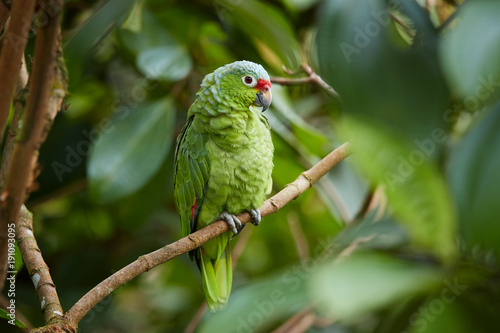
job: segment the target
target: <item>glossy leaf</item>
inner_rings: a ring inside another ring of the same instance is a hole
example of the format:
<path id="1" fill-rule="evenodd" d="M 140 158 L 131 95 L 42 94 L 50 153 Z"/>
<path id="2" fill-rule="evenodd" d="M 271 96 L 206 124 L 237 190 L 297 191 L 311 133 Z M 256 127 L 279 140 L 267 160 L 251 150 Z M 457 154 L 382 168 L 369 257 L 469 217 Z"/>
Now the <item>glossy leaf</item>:
<path id="1" fill-rule="evenodd" d="M 137 59 L 137 66 L 145 76 L 154 79 L 162 79 L 172 81 L 180 80 L 186 77 L 192 69 L 192 62 L 190 56 L 182 46 L 178 45 L 170 45 L 168 46 L 163 46 L 147 49 L 140 53 Z"/>
<path id="2" fill-rule="evenodd" d="M 88 176 L 90 180 L 90 188 L 92 196 L 99 201 L 108 202 L 125 196 L 139 189 L 151 178 L 161 165 L 172 144 L 172 127 L 174 123 L 175 110 L 171 99 L 165 99 L 117 116 L 103 135 L 102 140 L 94 145 L 88 164 Z"/>

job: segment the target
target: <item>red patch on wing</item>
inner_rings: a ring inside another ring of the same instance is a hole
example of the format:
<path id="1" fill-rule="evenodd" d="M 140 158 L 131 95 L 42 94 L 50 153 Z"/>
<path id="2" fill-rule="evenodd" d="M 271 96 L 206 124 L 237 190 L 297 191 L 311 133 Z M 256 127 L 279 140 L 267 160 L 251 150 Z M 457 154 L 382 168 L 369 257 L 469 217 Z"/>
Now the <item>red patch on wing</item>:
<path id="1" fill-rule="evenodd" d="M 194 219 L 196 214 L 197 206 L 198 199 L 197 198 L 194 204 L 191 208 L 191 218 Z"/>
<path id="2" fill-rule="evenodd" d="M 263 91 L 267 90 L 271 88 L 271 82 L 268 80 L 262 79 L 258 79 L 257 84 L 255 87 L 257 89 Z"/>

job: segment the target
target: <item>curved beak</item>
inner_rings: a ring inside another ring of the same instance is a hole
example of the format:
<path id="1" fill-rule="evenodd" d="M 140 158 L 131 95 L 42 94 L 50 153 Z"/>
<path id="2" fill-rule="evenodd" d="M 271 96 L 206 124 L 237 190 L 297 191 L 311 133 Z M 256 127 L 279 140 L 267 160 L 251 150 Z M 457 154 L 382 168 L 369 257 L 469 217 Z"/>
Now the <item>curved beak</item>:
<path id="1" fill-rule="evenodd" d="M 272 95 L 271 90 L 268 86 L 266 88 L 258 92 L 254 101 L 255 105 L 263 107 L 262 112 L 266 111 L 269 107 L 271 103 L 272 99 Z"/>

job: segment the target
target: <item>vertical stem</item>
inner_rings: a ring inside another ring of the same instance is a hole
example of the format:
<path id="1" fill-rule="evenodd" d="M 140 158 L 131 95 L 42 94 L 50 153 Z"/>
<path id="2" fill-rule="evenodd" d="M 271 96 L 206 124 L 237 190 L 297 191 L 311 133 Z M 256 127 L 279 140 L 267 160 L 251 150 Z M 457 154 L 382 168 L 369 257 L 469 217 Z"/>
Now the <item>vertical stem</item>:
<path id="1" fill-rule="evenodd" d="M 62 0 L 58 0 L 59 11 L 49 18 L 46 25 L 39 28 L 35 48 L 35 59 L 33 69 L 30 76 L 30 86 L 20 136 L 14 147 L 11 164 L 2 197 L 0 212 L 0 228 L 16 221 L 20 210 L 33 180 L 33 170 L 36 165 L 38 153 L 47 124 L 47 114 L 52 92 L 61 89 L 54 84 L 54 78 L 57 73 L 56 62 L 57 49 L 60 42 L 59 25 L 62 7 Z M 7 252 L 7 239 L 0 239 L 0 288 L 5 282 L 6 257 L 2 256 Z"/>
<path id="2" fill-rule="evenodd" d="M 25 47 L 31 25 L 31 21 L 35 6 L 36 0 L 17 0 L 13 2 L 10 22 L 5 33 L 0 41 L 2 46 L 0 57 L 0 76 L 1 80 L 0 87 L 0 138 L 3 138 L 4 129 L 7 121 L 10 110 L 13 95 L 18 79 Z M 7 233 L 9 220 L 0 217 L 0 291 L 4 286 L 6 277 L 7 253 Z M 0 199 L 4 199 L 3 194 Z"/>
<path id="3" fill-rule="evenodd" d="M 20 125 L 19 121 L 25 104 L 25 91 L 28 79 L 28 75 L 26 65 L 24 59 L 22 59 L 23 63 L 20 72 L 18 85 L 16 91 L 14 105 L 14 112 L 10 124 L 4 147 L 0 169 L 0 189 L 4 188 L 5 183 L 10 164 L 16 136 Z"/>
<path id="4" fill-rule="evenodd" d="M 36 0 L 15 0 L 12 6 L 12 13 L 8 27 L 2 39 L 2 52 L 0 58 L 0 77 L 2 80 L 0 87 L 0 136 L 3 136 L 5 127 L 8 117 L 14 92 L 18 79 L 19 71 L 22 63 L 21 59 L 23 55 L 31 26 L 32 18 L 34 12 Z"/>

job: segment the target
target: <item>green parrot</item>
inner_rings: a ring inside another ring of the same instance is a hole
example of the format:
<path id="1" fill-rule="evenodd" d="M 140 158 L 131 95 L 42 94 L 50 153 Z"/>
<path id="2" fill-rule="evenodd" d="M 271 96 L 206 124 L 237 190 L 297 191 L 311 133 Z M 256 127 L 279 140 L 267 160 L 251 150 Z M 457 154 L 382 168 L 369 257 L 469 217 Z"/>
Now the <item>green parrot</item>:
<path id="1" fill-rule="evenodd" d="M 272 188 L 273 148 L 269 124 L 263 113 L 269 106 L 272 99 L 270 77 L 261 65 L 247 61 L 238 61 L 219 68 L 206 76 L 203 80 L 195 101 L 189 109 L 186 124 L 178 137 L 175 158 L 174 198 L 180 217 L 182 232 L 185 236 L 218 220 L 225 220 L 231 230 L 190 252 L 190 258 L 195 260 L 201 272 L 203 289 L 206 297 L 208 308 L 212 312 L 225 307 L 231 290 L 232 280 L 232 266 L 230 252 L 229 239 L 240 231 L 242 226 L 236 215 L 246 211 L 250 213 L 253 225 L 258 225 L 261 219 L 260 207 Z"/>

